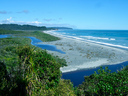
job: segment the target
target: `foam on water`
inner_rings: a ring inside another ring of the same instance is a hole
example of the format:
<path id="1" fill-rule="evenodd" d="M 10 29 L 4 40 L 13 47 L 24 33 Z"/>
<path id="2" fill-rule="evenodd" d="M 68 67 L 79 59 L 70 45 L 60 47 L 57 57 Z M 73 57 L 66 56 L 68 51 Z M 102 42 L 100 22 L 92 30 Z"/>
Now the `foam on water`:
<path id="1" fill-rule="evenodd" d="M 127 47 L 128 44 L 123 44 L 121 43 L 123 42 L 119 42 L 123 40 L 118 41 L 120 40 L 117 41 L 115 36 L 115 39 L 113 36 L 111 39 L 111 36 L 108 36 L 108 38 L 106 37 L 101 37 L 87 36 L 83 36 L 75 34 L 75 37 L 73 34 L 73 36 L 69 34 L 67 35 L 66 31 L 67 33 L 66 29 L 65 31 L 61 31 L 63 32 L 65 32 L 65 34 L 60 33 L 62 32 L 60 31 L 51 31 L 45 32 L 51 34 L 55 36 L 64 37 L 74 39 L 83 41 L 87 41 L 93 43 L 104 45 L 118 48 L 124 49 L 128 49 L 128 45 Z M 128 37 L 124 37 L 127 38 L 126 40 L 128 39 Z M 85 35 L 87 34 L 83 34 L 81 35 Z M 120 38 L 119 35 L 118 38 Z M 127 42 L 127 41 L 124 42 L 128 43 Z"/>
<path id="2" fill-rule="evenodd" d="M 95 68 L 104 64 L 107 64 L 108 62 L 106 58 L 102 58 L 100 59 L 96 61 L 95 60 L 95 64 L 93 60 L 93 62 L 86 62 L 82 64 L 78 65 L 71 65 L 64 67 L 63 67 L 59 69 L 63 72 L 62 73 L 74 71 L 84 69 Z"/>
<path id="3" fill-rule="evenodd" d="M 51 35 L 52 33 L 52 35 L 64 38 L 71 38 L 69 39 L 85 42 L 89 42 L 91 43 L 103 45 L 112 47 L 117 48 L 128 50 L 127 42 L 124 42 L 124 44 L 118 42 L 120 39 L 120 37 L 118 35 L 117 37 L 111 36 L 103 36 L 105 37 L 99 36 L 100 37 L 96 36 L 85 36 L 87 35 L 82 33 L 82 35 L 80 34 L 72 35 L 75 33 L 71 32 L 73 33 L 68 32 L 70 33 L 67 35 L 68 31 L 66 34 L 61 34 L 61 30 L 60 32 L 57 32 L 53 31 L 55 32 L 50 32 Z M 112 62 L 108 62 L 106 58 L 102 59 L 104 58 L 100 58 L 99 60 L 91 62 L 86 62 L 82 64 L 78 65 L 71 65 L 69 64 L 68 66 L 61 68 L 60 68 L 63 74 L 64 73 L 74 71 L 83 69 L 94 68 L 98 66 L 105 65 L 105 64 L 109 64 Z M 122 62 L 121 60 L 120 62 L 117 62 L 114 64 Z M 122 40 L 123 37 L 121 37 Z M 125 39 L 127 38 L 126 36 Z"/>
<path id="4" fill-rule="evenodd" d="M 117 40 L 114 38 L 110 38 L 110 40 Z"/>
<path id="5" fill-rule="evenodd" d="M 88 39 L 97 39 L 95 40 L 100 39 L 105 40 L 109 40 L 109 38 L 103 38 L 99 37 L 87 36 L 81 36 L 79 37 L 84 37 Z"/>

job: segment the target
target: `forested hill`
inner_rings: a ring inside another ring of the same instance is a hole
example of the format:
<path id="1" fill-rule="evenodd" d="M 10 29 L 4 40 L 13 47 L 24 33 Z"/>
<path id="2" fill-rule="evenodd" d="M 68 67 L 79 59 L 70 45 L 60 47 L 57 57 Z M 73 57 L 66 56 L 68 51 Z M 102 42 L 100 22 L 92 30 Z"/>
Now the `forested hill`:
<path id="1" fill-rule="evenodd" d="M 47 28 L 44 26 L 39 27 L 39 26 L 28 25 L 24 25 L 12 24 L 0 24 L 0 29 L 13 30 L 47 30 L 51 28 Z"/>

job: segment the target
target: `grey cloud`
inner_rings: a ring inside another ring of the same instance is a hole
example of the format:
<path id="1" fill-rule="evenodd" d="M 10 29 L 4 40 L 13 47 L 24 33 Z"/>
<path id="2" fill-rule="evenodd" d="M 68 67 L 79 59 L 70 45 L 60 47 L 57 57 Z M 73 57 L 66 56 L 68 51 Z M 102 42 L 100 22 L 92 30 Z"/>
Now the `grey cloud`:
<path id="1" fill-rule="evenodd" d="M 0 21 L 0 24 L 21 24 L 22 25 L 23 24 L 36 25 L 38 26 L 42 24 L 42 22 L 36 21 L 24 22 L 26 21 L 14 21 L 11 16 L 10 18 L 8 18 L 4 20 Z"/>
<path id="2" fill-rule="evenodd" d="M 30 13 L 28 12 L 30 11 L 26 10 L 21 11 L 24 13 Z"/>
<path id="3" fill-rule="evenodd" d="M 22 21 L 14 21 L 11 16 L 10 18 L 0 21 L 0 24 L 22 24 L 20 25 L 26 24 L 40 26 L 53 27 L 67 27 L 76 28 L 76 26 L 68 24 L 56 24 L 52 23 L 54 24 L 50 23 L 44 23 L 37 21 L 32 21 L 28 22 Z"/>
<path id="4" fill-rule="evenodd" d="M 0 10 L 0 14 L 8 14 L 13 12 L 1 11 Z"/>
<path id="5" fill-rule="evenodd" d="M 43 21 L 50 22 L 50 21 L 54 21 L 54 19 L 43 19 Z"/>
<path id="6" fill-rule="evenodd" d="M 25 13 L 26 14 L 30 12 L 27 10 L 22 10 L 24 11 L 20 11 L 16 13 Z"/>
<path id="7" fill-rule="evenodd" d="M 14 21 L 13 22 L 12 17 L 9 18 L 1 21 L 1 23 L 8 24 L 9 23 L 13 23 Z"/>
<path id="8" fill-rule="evenodd" d="M 0 11 L 0 14 L 7 14 L 7 12 L 5 11 Z"/>
<path id="9" fill-rule="evenodd" d="M 59 20 L 62 20 L 62 18 L 59 18 Z"/>
<path id="10" fill-rule="evenodd" d="M 2 20 L 1 23 L 4 24 L 11 23 L 7 20 Z"/>
<path id="11" fill-rule="evenodd" d="M 57 21 L 58 23 L 61 19 L 62 21 L 62 18 L 54 19 L 45 19 L 47 18 L 43 19 L 43 21 L 48 22 L 53 21 Z"/>

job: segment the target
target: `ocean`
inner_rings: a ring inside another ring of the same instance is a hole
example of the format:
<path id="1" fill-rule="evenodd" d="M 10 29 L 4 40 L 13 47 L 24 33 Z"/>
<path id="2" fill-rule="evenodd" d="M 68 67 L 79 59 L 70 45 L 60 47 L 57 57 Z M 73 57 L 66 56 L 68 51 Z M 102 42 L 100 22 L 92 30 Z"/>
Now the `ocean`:
<path id="1" fill-rule="evenodd" d="M 121 48 L 126 49 L 128 49 L 128 30 L 57 30 L 59 31 L 54 31 L 50 32 L 49 30 L 49 33 L 54 35 L 57 36 L 62 36 L 74 39 L 77 39 L 83 41 L 87 41 L 95 43 L 109 46 Z"/>
<path id="2" fill-rule="evenodd" d="M 126 50 L 128 50 L 128 30 L 60 30 L 56 31 L 52 31 L 50 32 L 49 30 L 49 33 L 54 35 L 55 36 L 61 36 L 65 37 L 79 40 L 83 41 L 87 42 L 86 41 L 95 43 L 103 45 L 108 46 L 114 47 Z M 74 86 L 78 86 L 80 84 L 84 81 L 84 76 L 88 76 L 92 74 L 99 69 L 100 69 L 100 67 L 96 67 L 96 68 L 87 69 L 83 70 L 71 71 L 73 72 L 62 73 L 62 77 L 63 79 L 67 79 L 71 80 L 72 83 L 73 81 Z M 123 67 L 128 65 L 128 61 L 124 62 L 123 62 L 119 64 L 110 65 L 106 65 L 102 66 L 104 70 L 106 66 L 107 67 L 109 67 L 107 68 L 111 70 L 111 72 L 117 72 L 117 71 L 122 69 Z"/>

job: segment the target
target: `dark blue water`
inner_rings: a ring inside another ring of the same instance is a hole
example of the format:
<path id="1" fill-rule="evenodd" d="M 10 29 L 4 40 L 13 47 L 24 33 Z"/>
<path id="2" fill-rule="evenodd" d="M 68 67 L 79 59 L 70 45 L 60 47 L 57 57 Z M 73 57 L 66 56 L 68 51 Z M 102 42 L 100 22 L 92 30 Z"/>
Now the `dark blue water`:
<path id="1" fill-rule="evenodd" d="M 40 48 L 52 51 L 56 51 L 60 53 L 64 54 L 66 53 L 62 51 L 56 48 L 57 47 L 53 45 L 43 44 L 37 44 L 41 42 L 42 42 L 42 41 L 34 37 L 27 37 L 31 39 L 31 44 L 35 46 L 40 47 Z"/>
<path id="2" fill-rule="evenodd" d="M 89 69 L 83 70 L 74 71 L 72 72 L 62 73 L 62 78 L 65 79 L 70 79 L 73 84 L 75 85 L 73 86 L 78 86 L 80 83 L 81 85 L 84 80 L 84 76 L 88 76 L 92 74 L 96 71 L 98 74 L 98 69 L 100 69 L 100 67 L 98 67 L 96 68 Z M 118 64 L 114 65 L 110 65 L 102 66 L 103 69 L 105 69 L 105 67 L 108 67 L 109 70 L 111 70 L 111 72 L 115 72 L 120 71 L 123 67 L 128 65 L 128 61 Z"/>

